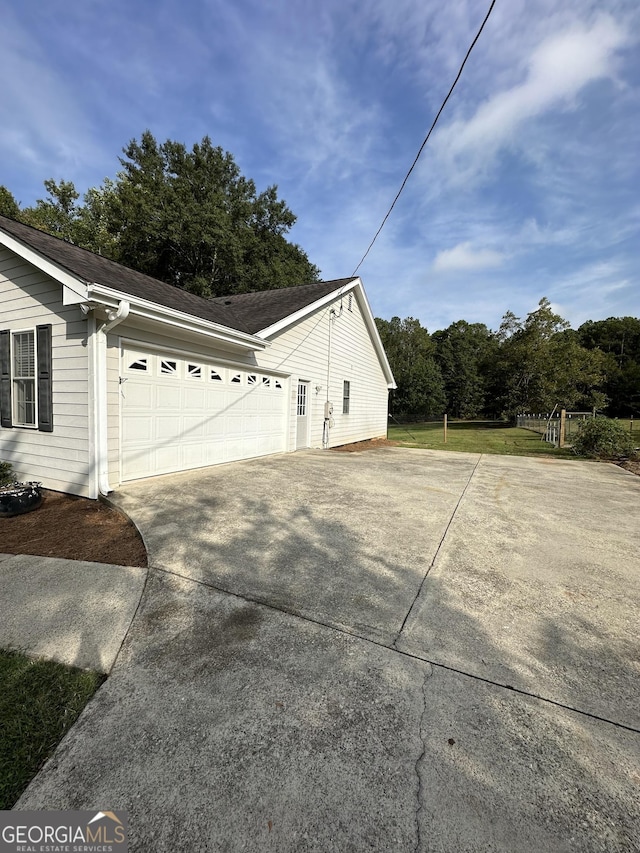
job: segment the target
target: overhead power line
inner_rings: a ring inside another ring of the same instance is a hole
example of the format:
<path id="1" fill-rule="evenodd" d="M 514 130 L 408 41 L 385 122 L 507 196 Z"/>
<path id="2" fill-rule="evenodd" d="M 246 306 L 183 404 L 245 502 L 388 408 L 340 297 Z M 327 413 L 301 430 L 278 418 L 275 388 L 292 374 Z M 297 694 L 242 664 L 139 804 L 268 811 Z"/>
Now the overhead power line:
<path id="1" fill-rule="evenodd" d="M 490 7 L 477 33 L 466 54 L 455 79 L 448 92 L 425 138 L 392 203 L 384 217 L 381 224 L 373 238 L 362 258 L 356 267 L 352 275 L 355 276 L 358 270 L 366 258 L 377 239 L 398 200 L 428 141 L 437 123 L 440 116 L 443 111 L 461 76 L 466 63 L 482 32 L 493 10 L 496 0 L 492 0 Z"/>

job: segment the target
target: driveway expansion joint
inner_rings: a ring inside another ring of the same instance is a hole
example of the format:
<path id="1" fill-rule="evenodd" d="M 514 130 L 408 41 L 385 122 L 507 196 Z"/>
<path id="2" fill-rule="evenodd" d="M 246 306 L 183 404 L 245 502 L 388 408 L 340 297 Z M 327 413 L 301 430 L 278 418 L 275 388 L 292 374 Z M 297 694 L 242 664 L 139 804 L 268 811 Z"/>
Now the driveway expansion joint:
<path id="1" fill-rule="evenodd" d="M 264 599 L 232 591 L 203 580 L 199 580 L 169 569 L 157 566 L 150 566 L 149 568 L 194 584 L 208 588 L 217 593 L 231 596 L 240 600 L 278 612 L 342 634 L 430 666 L 432 668 L 440 669 L 504 690 L 532 699 L 538 700 L 566 711 L 572 712 L 635 734 L 640 734 L 640 729 L 576 707 L 560 702 L 549 697 L 488 678 L 424 657 L 417 653 L 397 648 L 396 643 L 398 638 L 389 645 L 341 626 L 314 618 L 295 610 L 276 605 Z"/>
<path id="2" fill-rule="evenodd" d="M 143 584 L 137 604 L 132 616 L 110 668 L 107 674 L 107 676 L 111 675 L 117 663 L 123 648 L 132 630 L 133 625 L 140 610 L 145 596 L 150 576 L 150 572 L 152 567 L 148 565 L 145 570 L 145 575 Z"/>
<path id="3" fill-rule="evenodd" d="M 478 467 L 483 458 L 484 454 L 480 455 L 474 466 L 454 508 L 430 563 L 422 579 L 415 596 L 405 616 L 398 632 L 391 645 L 397 651 L 397 643 L 420 596 L 427 578 L 436 561 L 456 515 Z"/>

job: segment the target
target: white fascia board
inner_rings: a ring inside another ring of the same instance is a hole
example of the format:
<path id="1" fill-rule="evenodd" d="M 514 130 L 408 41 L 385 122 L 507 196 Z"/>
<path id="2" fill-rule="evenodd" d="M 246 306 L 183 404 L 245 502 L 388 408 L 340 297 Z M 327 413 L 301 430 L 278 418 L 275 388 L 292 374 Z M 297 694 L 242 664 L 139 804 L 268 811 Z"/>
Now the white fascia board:
<path id="1" fill-rule="evenodd" d="M 347 284 L 331 292 L 325 296 L 304 307 L 256 333 L 258 337 L 266 339 L 280 332 L 303 319 L 322 307 L 330 303 L 342 295 L 356 287 L 360 279 L 356 277 Z"/>
<path id="2" fill-rule="evenodd" d="M 343 286 L 266 328 L 256 333 L 260 338 L 268 338 L 298 322 L 315 311 L 336 300 L 351 291 L 355 292 L 361 308 L 364 319 L 385 376 L 387 380 L 388 388 L 392 390 L 397 388 L 379 333 L 360 278 L 356 277 Z"/>
<path id="3" fill-rule="evenodd" d="M 88 298 L 93 302 L 99 302 L 109 308 L 116 308 L 121 301 L 125 300 L 130 303 L 130 315 L 164 323 L 176 328 L 195 333 L 251 351 L 261 351 L 271 344 L 256 336 L 241 332 L 214 322 L 194 316 L 160 304 L 139 298 L 123 292 L 93 282 L 88 287 Z"/>
<path id="4" fill-rule="evenodd" d="M 72 304 L 87 301 L 87 283 L 82 279 L 65 270 L 65 269 L 24 244 L 20 241 L 0 229 L 0 244 L 16 254 L 32 265 L 63 285 L 63 304 Z"/>
<path id="5" fill-rule="evenodd" d="M 383 345 L 367 298 L 361 280 L 358 278 L 357 282 L 358 286 L 357 290 L 358 296 L 363 312 L 363 316 L 373 343 L 377 353 L 390 390 L 395 390 L 397 386 Z"/>

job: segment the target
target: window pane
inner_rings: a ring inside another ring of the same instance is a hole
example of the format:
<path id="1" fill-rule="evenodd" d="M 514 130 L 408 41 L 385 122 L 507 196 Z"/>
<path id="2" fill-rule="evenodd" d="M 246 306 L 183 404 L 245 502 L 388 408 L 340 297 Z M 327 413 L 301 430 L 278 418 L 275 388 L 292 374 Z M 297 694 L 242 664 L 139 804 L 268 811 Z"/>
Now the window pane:
<path id="1" fill-rule="evenodd" d="M 16 379 L 14 383 L 15 407 L 15 419 L 17 424 L 35 425 L 35 379 Z"/>
<path id="2" fill-rule="evenodd" d="M 161 374 L 170 375 L 177 375 L 177 361 L 161 359 L 160 364 L 160 370 Z"/>
<path id="3" fill-rule="evenodd" d="M 14 377 L 35 377 L 35 337 L 33 332 L 25 332 L 13 334 L 14 356 Z"/>
<path id="4" fill-rule="evenodd" d="M 350 398 L 350 381 L 344 381 L 343 386 L 343 414 L 349 414 Z"/>

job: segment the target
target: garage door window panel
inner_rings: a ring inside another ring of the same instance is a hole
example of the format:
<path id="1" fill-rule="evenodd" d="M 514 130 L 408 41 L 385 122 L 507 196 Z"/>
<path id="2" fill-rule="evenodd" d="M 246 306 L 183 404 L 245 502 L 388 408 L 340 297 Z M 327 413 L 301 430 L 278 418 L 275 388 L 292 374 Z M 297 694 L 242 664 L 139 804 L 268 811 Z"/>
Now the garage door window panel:
<path id="1" fill-rule="evenodd" d="M 127 370 L 138 372 L 149 372 L 149 361 L 147 357 L 142 357 L 127 361 Z"/>
<path id="2" fill-rule="evenodd" d="M 177 361 L 165 359 L 160 359 L 160 374 L 168 376 L 178 376 L 178 368 Z"/>

